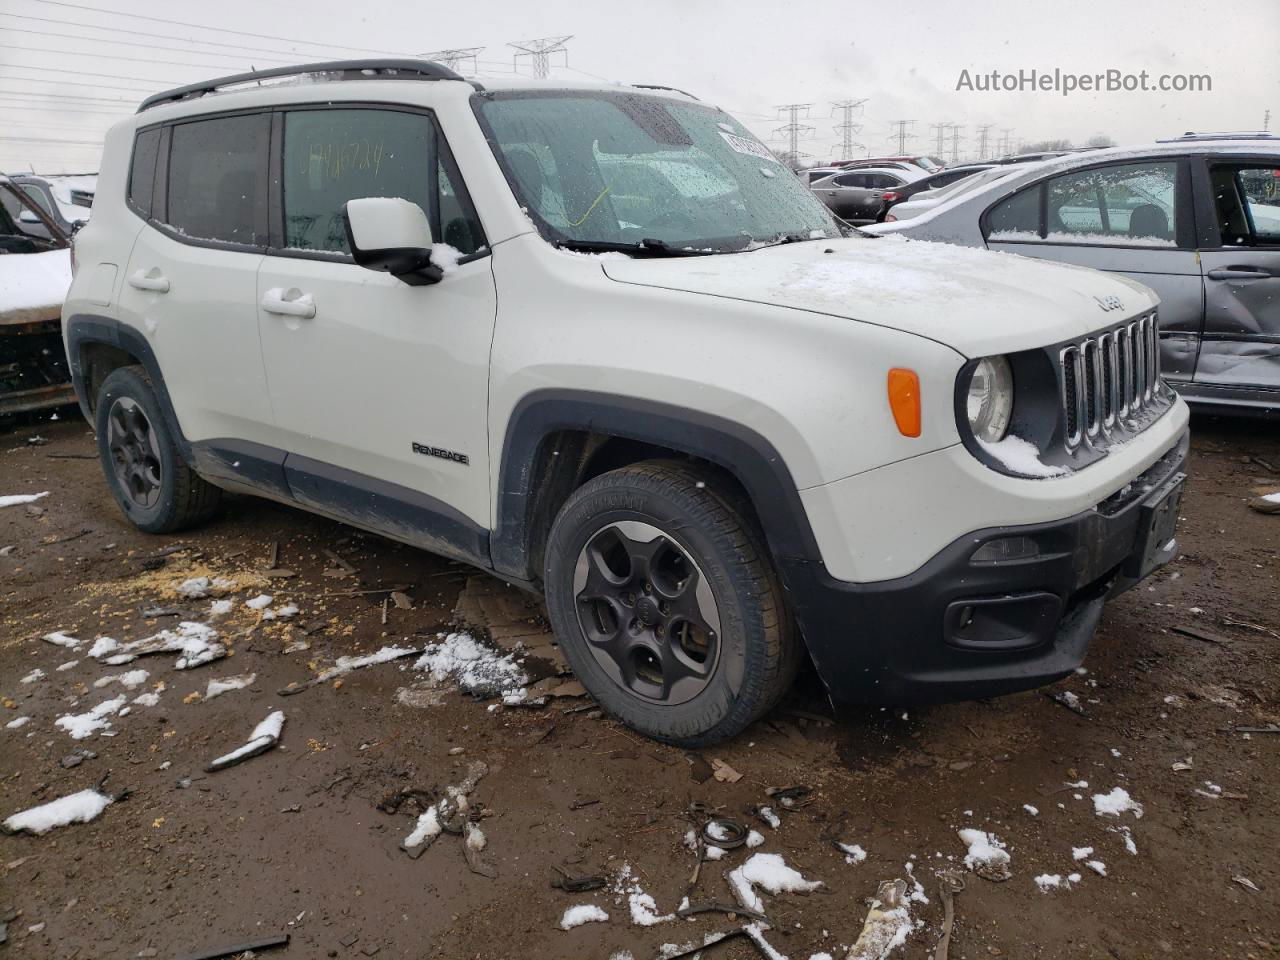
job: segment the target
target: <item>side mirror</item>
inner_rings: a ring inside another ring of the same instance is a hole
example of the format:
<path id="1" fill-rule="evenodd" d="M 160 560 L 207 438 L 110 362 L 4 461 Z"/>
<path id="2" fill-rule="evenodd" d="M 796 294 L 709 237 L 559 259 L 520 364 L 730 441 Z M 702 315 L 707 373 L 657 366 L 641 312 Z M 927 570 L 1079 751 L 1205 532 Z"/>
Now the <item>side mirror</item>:
<path id="1" fill-rule="evenodd" d="M 40 224 L 41 220 L 32 210 L 25 208 L 19 212 L 18 222 L 26 224 Z"/>
<path id="2" fill-rule="evenodd" d="M 401 198 L 368 197 L 353 199 L 344 204 L 343 216 L 347 240 L 356 264 L 366 268 L 390 273 L 409 285 L 424 285 L 439 282 L 443 275 L 442 269 L 431 263 L 430 254 L 433 241 L 426 215 L 419 205 Z"/>

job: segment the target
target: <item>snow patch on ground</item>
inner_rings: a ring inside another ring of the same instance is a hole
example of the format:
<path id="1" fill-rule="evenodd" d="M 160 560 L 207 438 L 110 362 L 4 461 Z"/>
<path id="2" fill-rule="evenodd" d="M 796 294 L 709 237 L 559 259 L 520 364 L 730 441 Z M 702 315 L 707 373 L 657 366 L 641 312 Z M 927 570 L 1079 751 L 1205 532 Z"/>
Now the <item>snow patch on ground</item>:
<path id="1" fill-rule="evenodd" d="M 411 647 L 401 647 L 388 645 L 371 654 L 359 656 L 341 656 L 335 661 L 333 666 L 324 671 L 316 678 L 316 682 L 323 682 L 333 678 L 341 676 L 354 670 L 391 661 L 417 653 L 418 649 Z"/>
<path id="2" fill-rule="evenodd" d="M 1143 809 L 1142 805 L 1133 800 L 1125 789 L 1117 786 L 1108 794 L 1096 794 L 1092 797 L 1096 816 L 1119 816 L 1128 811 L 1133 811 L 1135 818 L 1141 818 L 1143 814 Z"/>
<path id="3" fill-rule="evenodd" d="M 44 834 L 55 828 L 76 823 L 87 823 L 97 818 L 114 799 L 93 789 L 86 789 L 10 816 L 2 824 L 7 832 L 27 832 L 35 834 Z"/>
<path id="4" fill-rule="evenodd" d="M 992 833 L 970 828 L 958 831 L 959 838 L 968 846 L 968 852 L 964 859 L 965 866 L 975 871 L 980 867 L 985 867 L 998 869 L 1003 865 L 1008 865 L 1012 859 L 1005 848 L 1005 844 Z"/>
<path id="5" fill-rule="evenodd" d="M 464 693 L 478 697 L 519 696 L 528 682 L 528 677 L 518 664 L 512 654 L 503 654 L 481 643 L 465 631 L 438 635 L 438 642 L 426 648 L 414 665 L 415 670 L 427 671 L 434 682 L 453 680 Z"/>
<path id="6" fill-rule="evenodd" d="M 82 641 L 62 631 L 57 631 L 44 635 L 43 640 L 52 644 L 74 650 L 80 646 Z"/>
<path id="7" fill-rule="evenodd" d="M 109 729 L 111 725 L 109 718 L 118 713 L 125 705 L 126 697 L 122 695 L 112 699 L 103 701 L 86 713 L 78 715 L 65 715 L 55 720 L 55 726 L 65 731 L 74 739 L 79 740 Z"/>
<path id="8" fill-rule="evenodd" d="M 845 854 L 845 861 L 847 864 L 854 865 L 864 862 L 867 858 L 867 853 L 859 844 L 836 843 L 837 848 Z"/>
<path id="9" fill-rule="evenodd" d="M 118 683 L 126 689 L 132 690 L 144 684 L 149 676 L 148 670 L 139 669 L 117 674 L 104 676 L 94 681 L 93 686 L 98 689 L 113 683 Z"/>
<path id="10" fill-rule="evenodd" d="M 768 853 L 755 853 L 737 868 L 729 873 L 727 878 L 734 895 L 743 906 L 761 912 L 764 908 L 763 902 L 756 891 L 757 887 L 775 895 L 784 892 L 810 892 L 822 886 L 822 881 L 807 881 L 802 874 L 787 865 L 781 855 Z"/>
<path id="11" fill-rule="evenodd" d="M 560 928 L 566 931 L 587 923 L 596 922 L 607 922 L 609 918 L 608 914 L 601 908 L 593 904 L 583 904 L 567 908 L 563 913 L 560 923 Z"/>
<path id="12" fill-rule="evenodd" d="M 6 728 L 15 730 L 23 727 L 31 721 L 31 717 L 27 716 L 20 716 L 6 723 Z"/>
<path id="13" fill-rule="evenodd" d="M 650 894 L 646 893 L 635 878 L 629 863 L 624 863 L 618 872 L 612 888 L 616 898 L 615 902 L 621 903 L 625 898 L 633 924 L 641 926 L 651 926 L 659 923 L 668 922 L 675 919 L 675 914 L 658 914 L 655 900 Z"/>
<path id="14" fill-rule="evenodd" d="M 46 674 L 43 670 L 37 668 L 19 680 L 23 684 L 30 684 L 45 678 Z"/>

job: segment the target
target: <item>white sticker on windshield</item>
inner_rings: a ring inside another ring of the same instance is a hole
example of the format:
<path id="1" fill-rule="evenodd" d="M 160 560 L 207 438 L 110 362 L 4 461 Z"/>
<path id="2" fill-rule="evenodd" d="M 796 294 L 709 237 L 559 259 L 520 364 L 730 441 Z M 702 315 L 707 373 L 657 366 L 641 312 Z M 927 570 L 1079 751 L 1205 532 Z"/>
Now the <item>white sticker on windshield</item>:
<path id="1" fill-rule="evenodd" d="M 721 131 L 720 135 L 735 152 L 780 164 L 782 162 L 766 147 L 757 141 Z"/>

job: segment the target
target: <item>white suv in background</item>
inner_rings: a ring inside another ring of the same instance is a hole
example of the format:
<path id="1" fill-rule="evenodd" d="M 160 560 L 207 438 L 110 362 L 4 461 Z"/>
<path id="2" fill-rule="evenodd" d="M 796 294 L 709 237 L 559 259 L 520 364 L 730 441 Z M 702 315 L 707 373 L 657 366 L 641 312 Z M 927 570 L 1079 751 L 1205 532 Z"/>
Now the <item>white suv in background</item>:
<path id="1" fill-rule="evenodd" d="M 122 509 L 141 530 L 167 532 L 210 517 L 223 489 L 263 495 L 472 564 L 544 593 L 556 633 L 579 679 L 603 705 L 639 731 L 677 744 L 705 744 L 736 734 L 783 696 L 806 650 L 836 702 L 896 702 L 989 696 L 1059 679 L 1080 663 L 1105 601 L 1170 559 L 1187 441 L 1187 407 L 1162 383 L 1155 358 L 1156 299 L 1145 286 L 1099 273 L 939 245 L 870 238 L 841 224 L 753 135 L 721 110 L 671 89 L 467 81 L 433 62 L 338 62 L 227 78 L 155 96 L 108 134 L 92 221 L 76 237 L 77 272 L 63 313 L 65 337 L 81 405 L 96 428 L 106 478 Z"/>

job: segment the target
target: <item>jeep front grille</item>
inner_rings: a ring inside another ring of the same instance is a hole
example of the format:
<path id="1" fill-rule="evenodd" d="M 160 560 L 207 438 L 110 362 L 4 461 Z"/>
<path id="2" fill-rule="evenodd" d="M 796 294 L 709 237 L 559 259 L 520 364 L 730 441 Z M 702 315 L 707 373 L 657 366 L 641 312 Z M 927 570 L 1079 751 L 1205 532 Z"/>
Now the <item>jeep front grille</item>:
<path id="1" fill-rule="evenodd" d="M 1133 418 L 1153 401 L 1159 382 L 1158 326 L 1155 315 L 1151 314 L 1061 348 L 1060 354 L 1062 393 L 1061 398 L 1066 445 L 1070 450 L 1085 441 L 1096 443 L 1127 418 Z"/>

